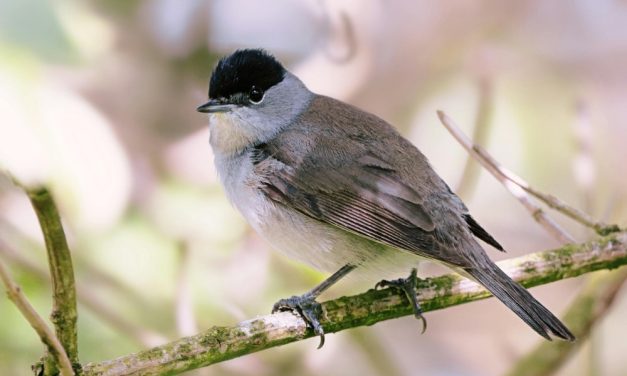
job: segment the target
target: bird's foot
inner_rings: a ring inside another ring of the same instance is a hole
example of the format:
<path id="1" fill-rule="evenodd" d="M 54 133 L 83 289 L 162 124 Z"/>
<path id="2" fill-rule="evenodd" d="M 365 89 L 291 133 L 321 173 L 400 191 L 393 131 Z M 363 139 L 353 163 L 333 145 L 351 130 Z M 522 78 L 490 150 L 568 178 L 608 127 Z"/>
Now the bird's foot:
<path id="1" fill-rule="evenodd" d="M 279 301 L 273 305 L 272 313 L 280 311 L 291 311 L 296 313 L 305 321 L 307 325 L 313 329 L 314 333 L 320 337 L 319 349 L 325 344 L 325 335 L 324 330 L 319 321 L 323 313 L 321 304 L 317 302 L 311 294 L 305 294 L 300 296 L 293 296 L 289 298 L 279 300 Z"/>
<path id="2" fill-rule="evenodd" d="M 418 278 L 417 277 L 417 271 L 414 267 L 407 278 L 402 278 L 394 280 L 382 280 L 375 285 L 375 289 L 390 287 L 402 291 L 409 301 L 413 308 L 414 316 L 422 321 L 422 333 L 426 332 L 427 322 L 422 313 L 423 313 L 417 298 L 417 291 L 416 287 Z"/>

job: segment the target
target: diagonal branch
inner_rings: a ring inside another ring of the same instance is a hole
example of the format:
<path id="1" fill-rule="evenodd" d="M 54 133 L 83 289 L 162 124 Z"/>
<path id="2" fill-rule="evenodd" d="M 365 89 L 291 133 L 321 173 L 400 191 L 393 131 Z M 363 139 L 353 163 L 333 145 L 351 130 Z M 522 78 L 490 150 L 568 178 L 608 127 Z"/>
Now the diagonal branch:
<path id="1" fill-rule="evenodd" d="M 59 340 L 43 319 L 36 311 L 24 295 L 21 289 L 13 280 L 10 276 L 8 271 L 5 269 L 4 265 L 0 260 L 0 278 L 6 287 L 8 298 L 13 302 L 35 331 L 46 346 L 49 352 L 53 357 L 57 365 L 62 376 L 70 376 L 74 375 L 71 363 L 66 353 Z"/>
<path id="2" fill-rule="evenodd" d="M 250 319 L 232 327 L 214 327 L 202 333 L 137 353 L 98 363 L 91 363 L 84 366 L 84 375 L 135 375 L 176 374 L 270 348 L 312 337 L 313 333 L 299 317 L 287 312 Z M 616 232 L 587 243 L 564 246 L 555 250 L 540 252 L 509 260 L 499 264 L 512 278 L 527 287 L 535 286 L 603 269 L 612 269 L 627 264 L 627 232 Z M 326 318 L 322 322 L 326 332 L 331 333 L 412 314 L 412 310 L 406 298 L 389 289 L 371 290 L 359 295 L 340 298 L 322 303 Z M 418 290 L 423 310 L 430 311 L 482 299 L 491 295 L 479 285 L 455 274 L 449 274 L 419 281 Z"/>
<path id="3" fill-rule="evenodd" d="M 65 349 L 70 360 L 73 364 L 78 362 L 77 329 L 77 308 L 74 275 L 71 256 L 57 207 L 48 190 L 44 188 L 25 189 L 38 218 L 44 236 L 51 276 L 53 291 L 53 305 L 51 317 L 58 338 Z"/>
<path id="4" fill-rule="evenodd" d="M 442 111 L 438 111 L 437 113 L 442 123 L 455 139 L 467 150 L 469 154 L 480 162 L 483 166 L 487 170 L 508 189 L 513 196 L 518 199 L 521 203 L 531 214 L 534 219 L 543 227 L 557 240 L 564 244 L 575 243 L 575 239 L 554 221 L 536 204 L 530 198 L 524 188 L 519 185 L 516 181 L 512 180 L 513 174 L 506 170 L 479 146 L 475 144 L 466 136 L 452 119 Z M 518 180 L 523 181 L 519 177 Z"/>
<path id="5" fill-rule="evenodd" d="M 441 110 L 437 112 L 442 123 L 458 142 L 506 187 L 532 214 L 534 218 L 559 240 L 565 243 L 574 243 L 574 239 L 549 218 L 539 207 L 529 200 L 525 193 L 530 194 L 547 205 L 585 226 L 592 228 L 600 235 L 605 235 L 619 230 L 618 226 L 605 224 L 595 220 L 587 214 L 567 204 L 555 196 L 544 193 L 532 187 L 520 177 L 504 167 L 497 161 L 482 147 L 473 143 L 459 128 L 453 120 Z"/>

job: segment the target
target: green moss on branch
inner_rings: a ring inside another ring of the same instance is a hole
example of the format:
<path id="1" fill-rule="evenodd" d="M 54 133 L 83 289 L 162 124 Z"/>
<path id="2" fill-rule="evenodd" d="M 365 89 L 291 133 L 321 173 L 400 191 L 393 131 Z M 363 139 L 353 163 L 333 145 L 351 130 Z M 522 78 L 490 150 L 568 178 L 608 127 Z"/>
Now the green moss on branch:
<path id="1" fill-rule="evenodd" d="M 84 375 L 140 375 L 175 374 L 216 363 L 269 348 L 278 346 L 314 336 L 301 319 L 286 311 L 246 321 L 232 327 L 215 327 L 197 335 L 180 339 L 165 345 L 108 361 L 87 364 L 84 368 Z M 544 284 L 598 270 L 615 268 L 627 264 L 627 232 L 617 232 L 590 242 L 578 245 L 570 245 L 554 250 L 536 253 L 503 262 L 499 265 L 513 278 L 528 287 Z M 323 307 L 327 317 L 321 322 L 329 334 L 343 330 L 412 314 L 412 310 L 406 298 L 390 289 L 373 290 L 357 295 L 324 302 Z M 423 310 L 430 311 L 485 298 L 491 295 L 479 285 L 456 275 L 452 274 L 419 281 L 418 289 Z"/>
<path id="2" fill-rule="evenodd" d="M 48 190 L 44 188 L 39 188 L 26 191 L 36 213 L 44 236 L 51 276 L 53 292 L 53 306 L 51 316 L 51 320 L 54 325 L 56 334 L 64 348 L 72 364 L 78 364 L 77 329 L 77 310 L 76 295 L 73 266 L 69 249 L 57 207 Z"/>

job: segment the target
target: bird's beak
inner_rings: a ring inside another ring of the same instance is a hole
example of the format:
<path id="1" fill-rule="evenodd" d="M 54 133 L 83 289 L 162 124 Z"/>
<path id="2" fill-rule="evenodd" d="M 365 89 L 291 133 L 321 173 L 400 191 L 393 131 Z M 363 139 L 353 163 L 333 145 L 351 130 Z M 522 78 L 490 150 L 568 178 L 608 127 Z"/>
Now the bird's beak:
<path id="1" fill-rule="evenodd" d="M 232 104 L 228 104 L 221 101 L 217 99 L 211 99 L 206 103 L 197 107 L 197 112 L 208 113 L 214 113 L 227 112 L 233 109 L 238 106 Z"/>

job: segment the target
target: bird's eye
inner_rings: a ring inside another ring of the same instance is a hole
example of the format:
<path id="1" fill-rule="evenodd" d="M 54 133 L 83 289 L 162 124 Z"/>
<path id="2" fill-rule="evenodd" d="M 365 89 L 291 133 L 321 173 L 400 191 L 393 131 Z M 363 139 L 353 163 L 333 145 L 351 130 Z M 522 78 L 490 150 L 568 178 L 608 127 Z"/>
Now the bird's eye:
<path id="1" fill-rule="evenodd" d="M 263 99 L 264 94 L 262 90 L 254 86 L 250 89 L 249 95 L 249 99 L 251 103 L 256 104 L 260 103 Z"/>

